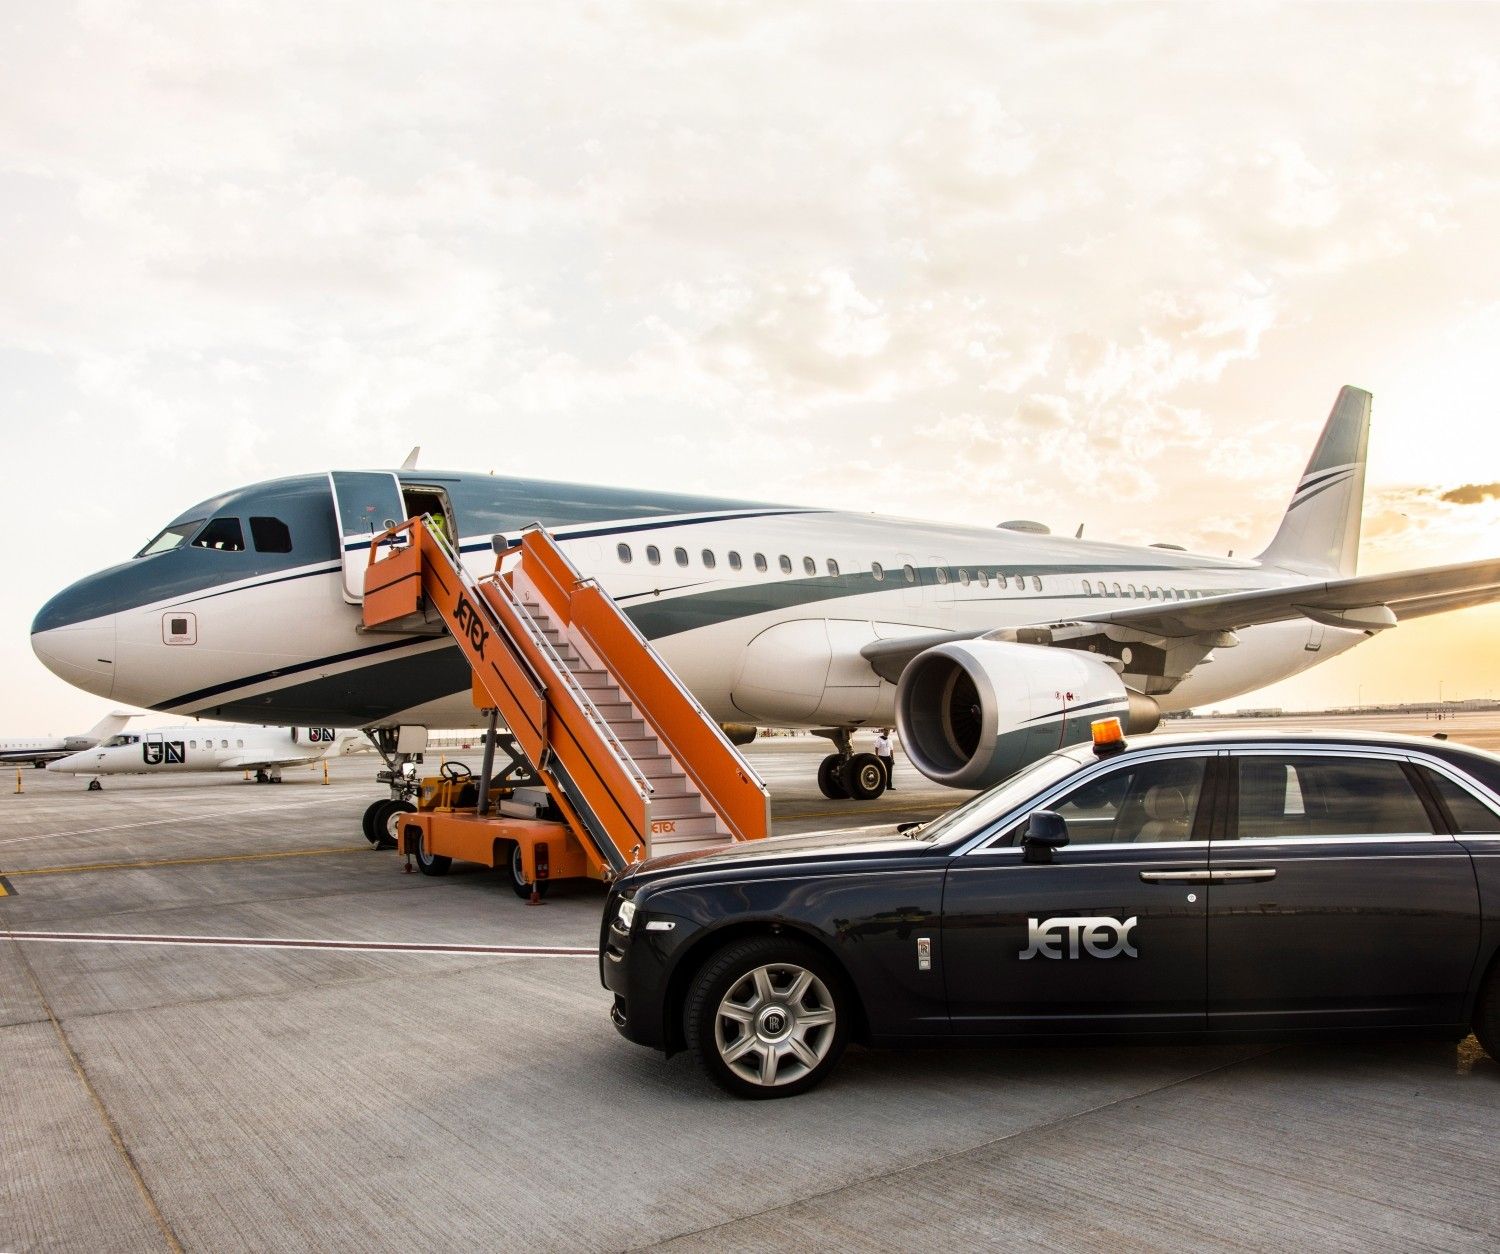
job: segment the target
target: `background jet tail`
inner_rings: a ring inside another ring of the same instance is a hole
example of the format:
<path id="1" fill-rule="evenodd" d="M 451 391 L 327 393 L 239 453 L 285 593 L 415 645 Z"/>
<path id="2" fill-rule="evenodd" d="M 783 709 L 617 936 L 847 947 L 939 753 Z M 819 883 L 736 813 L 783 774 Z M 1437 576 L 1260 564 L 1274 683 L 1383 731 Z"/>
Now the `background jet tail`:
<path id="1" fill-rule="evenodd" d="M 1341 389 L 1323 431 L 1274 539 L 1259 558 L 1261 563 L 1302 573 L 1353 576 L 1358 555 L 1372 396 L 1369 392 L 1347 385 Z"/>
<path id="2" fill-rule="evenodd" d="M 86 733 L 86 738 L 97 743 L 117 734 L 123 730 L 134 715 L 117 711 L 106 716 Z"/>

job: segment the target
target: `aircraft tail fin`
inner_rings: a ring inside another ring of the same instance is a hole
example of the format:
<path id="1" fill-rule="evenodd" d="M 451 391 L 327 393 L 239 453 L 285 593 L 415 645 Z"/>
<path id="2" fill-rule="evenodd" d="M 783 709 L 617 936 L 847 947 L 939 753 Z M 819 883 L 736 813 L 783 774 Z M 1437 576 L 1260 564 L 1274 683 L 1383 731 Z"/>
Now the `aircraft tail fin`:
<path id="1" fill-rule="evenodd" d="M 103 718 L 86 733 L 87 738 L 97 743 L 117 734 L 122 731 L 134 715 L 129 713 L 115 711 Z"/>
<path id="2" fill-rule="evenodd" d="M 1368 391 L 1345 385 L 1339 392 L 1321 436 L 1273 540 L 1259 558 L 1260 563 L 1307 574 L 1333 574 L 1347 578 L 1355 573 L 1359 545 L 1372 396 Z"/>

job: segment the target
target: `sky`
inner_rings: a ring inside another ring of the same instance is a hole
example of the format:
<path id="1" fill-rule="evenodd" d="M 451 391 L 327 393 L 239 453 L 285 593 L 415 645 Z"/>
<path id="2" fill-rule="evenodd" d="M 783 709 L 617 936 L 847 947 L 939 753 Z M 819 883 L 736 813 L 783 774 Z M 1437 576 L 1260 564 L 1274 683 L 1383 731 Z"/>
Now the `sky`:
<path id="1" fill-rule="evenodd" d="M 1361 572 L 1500 554 L 1500 6 L 1466 5 L 535 4 L 243 3 L 11 0 L 0 19 L 0 463 L 12 530 L 0 619 L 0 736 L 81 731 L 106 707 L 51 675 L 31 656 L 27 628 L 39 604 L 74 577 L 127 558 L 179 510 L 224 488 L 290 473 L 394 464 L 420 443 L 423 465 L 757 498 L 988 525 L 1019 516 L 1095 536 L 1249 554 L 1266 544 L 1340 384 L 1375 393 Z M 1499 607 L 1413 622 L 1243 704 L 1316 705 L 1500 695 Z"/>

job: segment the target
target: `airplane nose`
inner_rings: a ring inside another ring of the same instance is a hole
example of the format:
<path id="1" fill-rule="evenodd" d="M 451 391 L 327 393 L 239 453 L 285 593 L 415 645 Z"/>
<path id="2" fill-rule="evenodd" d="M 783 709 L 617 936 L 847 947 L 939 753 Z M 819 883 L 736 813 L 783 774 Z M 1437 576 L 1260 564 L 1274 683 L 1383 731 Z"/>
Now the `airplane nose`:
<path id="1" fill-rule="evenodd" d="M 55 598 L 38 613 L 33 625 L 31 640 L 34 653 L 49 670 L 74 686 L 106 698 L 113 696 L 115 683 L 116 615 L 109 614 L 80 621 L 58 623 L 54 607 L 59 598 Z"/>

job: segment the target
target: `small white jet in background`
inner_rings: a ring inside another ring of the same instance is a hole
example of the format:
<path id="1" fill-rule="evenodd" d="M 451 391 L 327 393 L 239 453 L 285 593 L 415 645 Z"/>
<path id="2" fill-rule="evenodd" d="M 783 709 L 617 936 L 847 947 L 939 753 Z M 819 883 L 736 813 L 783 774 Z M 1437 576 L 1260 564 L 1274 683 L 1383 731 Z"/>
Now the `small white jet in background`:
<path id="1" fill-rule="evenodd" d="M 123 731 L 134 715 L 117 711 L 106 716 L 87 732 L 79 735 L 22 739 L 0 740 L 0 762 L 11 764 L 28 764 L 39 768 L 51 761 L 63 758 L 91 748 Z"/>
<path id="2" fill-rule="evenodd" d="M 101 788 L 99 776 L 126 774 L 150 775 L 254 770 L 257 783 L 280 783 L 283 768 L 307 766 L 370 748 L 360 732 L 326 727 L 267 727 L 256 725 L 216 725 L 204 723 L 115 734 L 95 747 L 47 764 L 50 772 L 90 775 L 89 790 Z"/>

